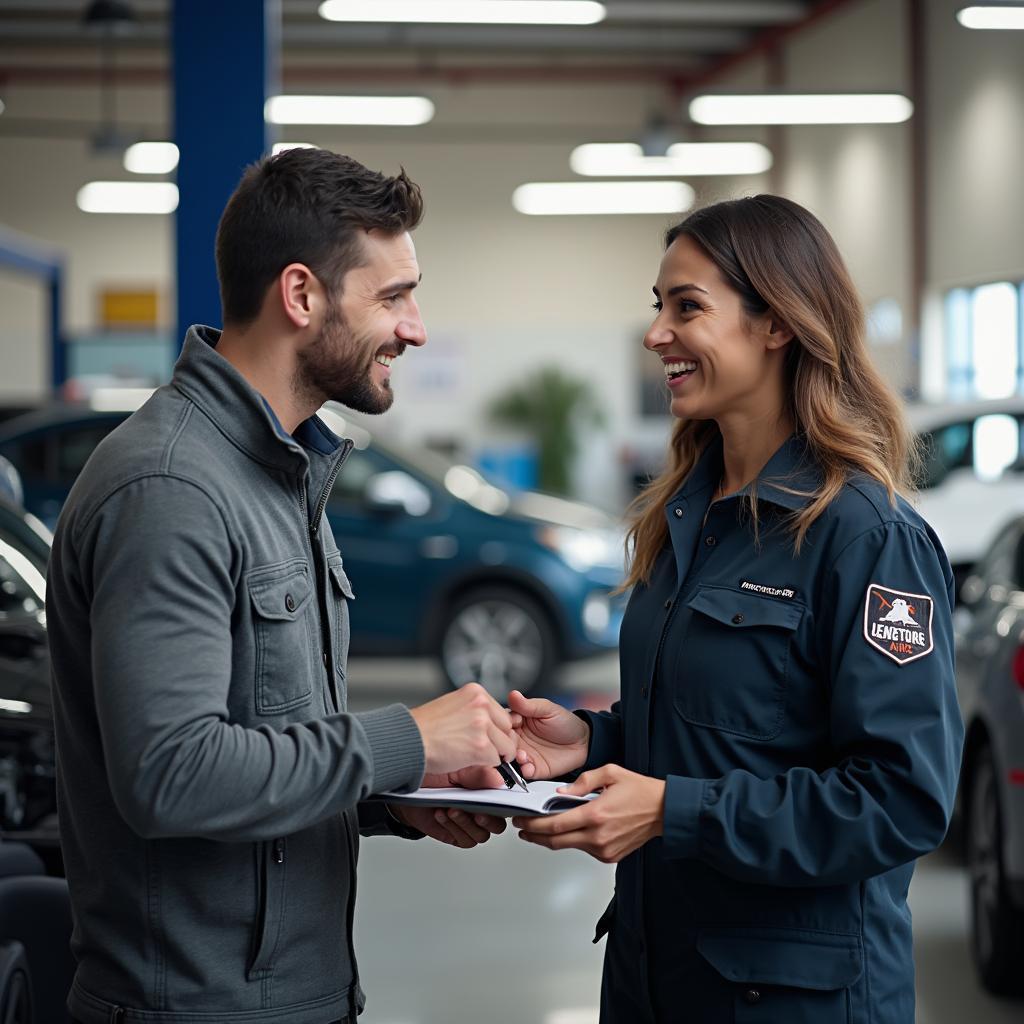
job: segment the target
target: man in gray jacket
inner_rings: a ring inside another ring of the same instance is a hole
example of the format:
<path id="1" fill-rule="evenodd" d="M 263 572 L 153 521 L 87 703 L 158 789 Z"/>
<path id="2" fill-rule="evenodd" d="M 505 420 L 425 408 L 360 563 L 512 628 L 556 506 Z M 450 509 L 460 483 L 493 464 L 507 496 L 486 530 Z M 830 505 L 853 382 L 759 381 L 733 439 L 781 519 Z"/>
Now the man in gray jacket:
<path id="1" fill-rule="evenodd" d="M 422 835 L 469 847 L 503 826 L 360 803 L 372 793 L 446 782 L 466 766 L 492 766 L 516 753 L 508 713 L 474 684 L 412 710 L 396 704 L 363 714 L 346 713 L 346 662 L 352 589 L 323 508 L 352 443 L 335 437 L 314 413 L 328 399 L 374 414 L 391 405 L 390 362 L 427 339 L 413 293 L 420 275 L 410 234 L 423 213 L 419 189 L 403 174 L 390 179 L 326 150 L 293 150 L 250 167 L 224 211 L 216 241 L 225 330 L 191 327 L 171 381 L 101 444 L 74 486 L 56 529 L 48 590 L 62 842 L 74 911 L 73 951 L 79 963 L 68 1006 L 82 1023 L 320 1024 L 354 1020 L 364 1003 L 351 941 L 359 831 Z"/>

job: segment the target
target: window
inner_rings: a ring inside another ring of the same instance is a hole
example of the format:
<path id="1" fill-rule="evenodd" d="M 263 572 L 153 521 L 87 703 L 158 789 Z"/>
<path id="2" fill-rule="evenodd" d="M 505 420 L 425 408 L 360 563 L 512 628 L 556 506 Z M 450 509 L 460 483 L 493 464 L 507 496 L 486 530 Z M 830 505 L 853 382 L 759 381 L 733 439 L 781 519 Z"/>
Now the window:
<path id="1" fill-rule="evenodd" d="M 947 398 L 954 401 L 1000 398 L 1024 392 L 1024 286 L 1003 281 L 982 285 L 971 289 L 957 288 L 947 293 L 944 304 L 945 342 L 947 370 Z"/>

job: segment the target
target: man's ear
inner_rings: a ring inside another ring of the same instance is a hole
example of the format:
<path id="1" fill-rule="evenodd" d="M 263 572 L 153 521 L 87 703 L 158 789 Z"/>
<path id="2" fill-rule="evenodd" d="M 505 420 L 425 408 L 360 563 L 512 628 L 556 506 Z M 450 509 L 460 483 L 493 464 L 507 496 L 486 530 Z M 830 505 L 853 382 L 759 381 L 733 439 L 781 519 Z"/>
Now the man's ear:
<path id="1" fill-rule="evenodd" d="M 301 263 L 293 263 L 286 266 L 278 275 L 276 291 L 282 311 L 287 320 L 295 327 L 301 329 L 309 326 L 323 300 L 323 289 L 318 279 L 306 265 Z"/>

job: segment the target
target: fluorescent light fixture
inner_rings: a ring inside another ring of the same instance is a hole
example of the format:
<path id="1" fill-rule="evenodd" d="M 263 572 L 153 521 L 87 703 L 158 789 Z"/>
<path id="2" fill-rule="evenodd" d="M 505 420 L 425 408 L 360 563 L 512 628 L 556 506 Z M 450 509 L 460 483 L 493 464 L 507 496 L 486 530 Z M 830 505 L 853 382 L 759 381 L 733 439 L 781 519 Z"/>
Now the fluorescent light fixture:
<path id="1" fill-rule="evenodd" d="M 0 711 L 3 711 L 16 714 L 29 714 L 32 710 L 32 704 L 22 701 L 6 699 L 0 699 Z"/>
<path id="2" fill-rule="evenodd" d="M 303 124 L 398 125 L 407 126 L 425 124 L 433 118 L 435 107 L 429 99 L 416 96 L 371 96 L 283 95 L 269 98 L 265 105 L 265 118 L 274 124 Z"/>
<path id="3" fill-rule="evenodd" d="M 85 185 L 78 191 L 76 199 L 79 209 L 91 213 L 147 214 L 171 214 L 178 206 L 178 187 L 172 182 L 141 182 L 95 181 Z"/>
<path id="4" fill-rule="evenodd" d="M 586 176 L 671 176 L 760 174 L 772 166 L 772 153 L 760 143 L 748 142 L 727 143 L 678 143 L 671 145 L 665 157 L 645 157 L 641 145 L 634 143 L 590 143 L 575 147 L 570 156 L 570 166 L 575 173 Z"/>
<path id="5" fill-rule="evenodd" d="M 1024 5 L 975 5 L 960 9 L 956 16 L 961 25 L 970 29 L 997 30 L 1024 30 Z"/>
<path id="6" fill-rule="evenodd" d="M 320 16 L 330 21 L 490 24 L 546 24 L 587 25 L 602 21 L 606 15 L 605 4 L 592 0 L 324 0 L 319 9 Z"/>
<path id="7" fill-rule="evenodd" d="M 170 142 L 141 142 L 131 145 L 126 149 L 123 160 L 124 167 L 129 172 L 141 174 L 168 174 L 177 167 L 179 160 L 179 151 L 177 146 Z"/>
<path id="8" fill-rule="evenodd" d="M 908 120 L 913 111 L 913 104 L 908 98 L 899 94 L 844 94 L 805 94 L 703 95 L 692 100 L 689 106 L 690 117 L 697 123 L 712 125 L 791 124 L 843 124 L 898 123 Z"/>
<path id="9" fill-rule="evenodd" d="M 673 181 L 647 181 L 643 182 L 540 182 L 524 184 L 515 189 L 512 199 L 514 207 L 521 213 L 540 216 L 563 215 L 661 214 L 682 212 L 690 208 L 694 201 L 694 190 L 685 183 Z"/>
<path id="10" fill-rule="evenodd" d="M 272 155 L 276 156 L 283 152 L 293 149 L 318 148 L 314 144 L 306 142 L 280 142 L 274 144 L 272 148 Z"/>

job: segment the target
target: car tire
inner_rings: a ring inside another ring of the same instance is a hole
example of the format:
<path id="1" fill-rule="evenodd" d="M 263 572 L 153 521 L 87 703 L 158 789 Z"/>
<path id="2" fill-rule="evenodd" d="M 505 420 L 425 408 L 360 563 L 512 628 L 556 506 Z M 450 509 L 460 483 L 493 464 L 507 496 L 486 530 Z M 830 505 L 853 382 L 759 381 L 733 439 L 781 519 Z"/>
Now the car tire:
<path id="1" fill-rule="evenodd" d="M 1020 966 L 1024 958 L 1024 914 L 1011 903 L 1004 871 L 1002 853 L 1003 831 L 995 762 L 991 750 L 986 745 L 977 752 L 970 775 L 966 836 L 968 876 L 970 881 L 971 923 L 970 945 L 975 966 L 986 989 L 997 995 L 1015 995 L 1024 993 L 1024 976 Z"/>
<path id="2" fill-rule="evenodd" d="M 476 588 L 457 597 L 447 611 L 440 630 L 438 654 L 443 675 L 450 687 L 457 688 L 471 681 L 479 682 L 496 699 L 504 703 L 511 688 L 528 693 L 549 682 L 559 660 L 555 630 L 548 614 L 534 598 L 517 588 L 496 585 Z"/>

